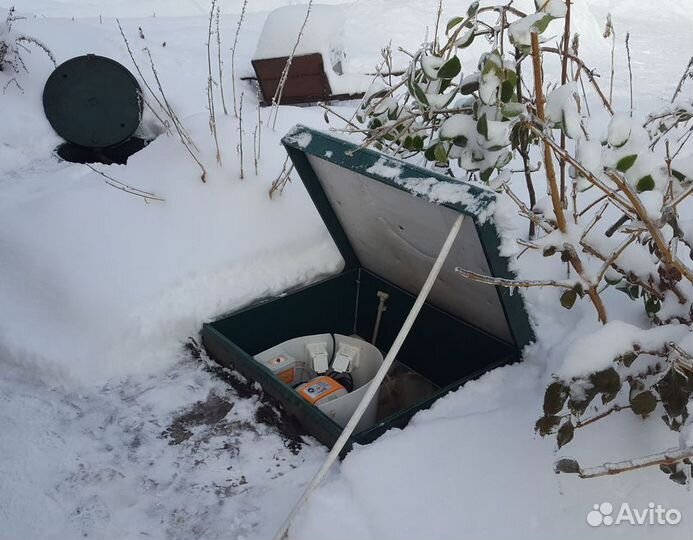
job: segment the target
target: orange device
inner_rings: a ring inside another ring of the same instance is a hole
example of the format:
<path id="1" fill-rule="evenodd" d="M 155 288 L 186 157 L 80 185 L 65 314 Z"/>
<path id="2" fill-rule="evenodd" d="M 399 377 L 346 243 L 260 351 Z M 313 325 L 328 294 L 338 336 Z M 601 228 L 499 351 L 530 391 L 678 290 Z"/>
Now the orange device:
<path id="1" fill-rule="evenodd" d="M 299 386 L 297 390 L 300 396 L 313 405 L 318 405 L 326 403 L 345 395 L 348 393 L 344 386 L 332 378 L 327 376 L 320 376 Z"/>

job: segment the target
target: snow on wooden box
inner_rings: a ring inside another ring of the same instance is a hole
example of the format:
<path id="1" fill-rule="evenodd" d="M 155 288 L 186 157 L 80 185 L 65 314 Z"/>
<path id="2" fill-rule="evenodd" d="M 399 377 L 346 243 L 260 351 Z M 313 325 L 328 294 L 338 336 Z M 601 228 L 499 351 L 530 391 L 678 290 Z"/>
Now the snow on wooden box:
<path id="1" fill-rule="evenodd" d="M 396 370 L 402 380 L 423 382 L 429 390 L 412 398 L 379 403 L 377 423 L 353 435 L 350 442 L 364 444 L 373 440 L 392 427 L 404 427 L 415 413 L 462 384 L 494 368 L 518 360 L 521 350 L 533 337 L 520 295 L 462 279 L 455 271 L 456 266 L 499 277 L 509 277 L 505 259 L 499 255 L 497 234 L 492 219 L 496 193 L 479 186 L 462 182 L 303 127 L 296 127 L 282 140 L 304 184 L 344 260 L 343 272 L 318 282 L 250 306 L 204 326 L 202 339 L 212 357 L 257 382 L 299 420 L 309 434 L 331 447 L 342 432 L 340 426 L 298 396 L 293 388 L 252 358 L 257 354 L 284 341 L 301 336 L 332 333 L 358 336 L 368 341 L 374 335 L 374 345 L 384 352 L 390 349 L 451 227 L 461 213 L 465 221 L 427 301 L 397 357 Z M 387 294 L 386 310 L 378 316 L 381 293 Z"/>
<path id="2" fill-rule="evenodd" d="M 280 104 L 308 103 L 322 100 L 349 99 L 362 97 L 363 78 L 346 76 L 343 72 L 346 57 L 343 44 L 343 23 L 344 15 L 340 6 L 313 5 L 308 12 L 308 6 L 288 6 L 277 9 L 270 13 L 265 23 L 252 62 L 265 105 L 272 104 L 283 76 L 287 63 L 291 60 L 285 83 L 278 100 Z"/>

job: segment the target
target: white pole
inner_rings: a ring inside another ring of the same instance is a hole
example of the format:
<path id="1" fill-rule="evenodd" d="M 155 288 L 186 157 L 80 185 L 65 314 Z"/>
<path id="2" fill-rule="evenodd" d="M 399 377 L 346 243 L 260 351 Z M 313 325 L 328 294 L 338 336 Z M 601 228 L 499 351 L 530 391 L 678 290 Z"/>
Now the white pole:
<path id="1" fill-rule="evenodd" d="M 369 387 L 343 431 L 320 469 L 316 474 L 303 494 L 275 536 L 273 540 L 285 540 L 292 522 L 311 494 L 318 487 L 350 437 L 384 379 L 401 348 L 434 284 L 458 234 L 465 216 L 460 215 L 453 225 L 427 278 L 415 302 L 382 365 L 371 382 Z"/>

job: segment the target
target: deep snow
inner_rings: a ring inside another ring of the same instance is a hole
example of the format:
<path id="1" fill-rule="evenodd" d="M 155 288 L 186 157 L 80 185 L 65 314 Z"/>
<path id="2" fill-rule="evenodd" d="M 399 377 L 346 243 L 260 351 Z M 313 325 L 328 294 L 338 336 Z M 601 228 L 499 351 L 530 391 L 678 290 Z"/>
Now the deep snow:
<path id="1" fill-rule="evenodd" d="M 256 177 L 251 156 L 256 111 L 254 90 L 244 84 L 245 180 L 239 180 L 237 125 L 232 117 L 219 119 L 223 168 L 216 168 L 205 109 L 207 3 L 202 0 L 23 0 L 1 3 L 31 15 L 16 28 L 49 44 L 59 61 L 87 52 L 109 55 L 133 69 L 112 17 L 119 16 L 141 65 L 148 67 L 141 47 L 150 47 L 169 98 L 202 150 L 210 173 L 206 185 L 174 136 L 162 136 L 124 166 L 98 167 L 122 181 L 164 197 L 164 203 L 142 201 L 106 186 L 97 174 L 82 166 L 60 163 L 50 154 L 58 141 L 41 113 L 40 94 L 52 66 L 37 50 L 28 55 L 31 73 L 20 78 L 24 95 L 10 87 L 0 98 L 0 457 L 0 538 L 270 538 L 324 457 L 324 449 L 309 439 L 295 455 L 277 431 L 256 421 L 261 405 L 257 397 L 230 388 L 181 348 L 208 318 L 339 269 L 340 259 L 299 181 L 289 185 L 281 196 L 270 201 L 267 193 L 284 160 L 278 140 L 296 121 L 325 129 L 320 108 L 281 109 L 276 131 L 263 127 L 262 159 Z M 417 415 L 405 430 L 393 430 L 375 443 L 353 451 L 311 500 L 291 531 L 296 538 L 406 538 L 691 538 L 693 497 L 656 470 L 590 481 L 554 476 L 555 442 L 532 433 L 548 376 L 560 366 L 567 347 L 599 329 L 589 304 L 563 311 L 552 292 L 528 295 L 539 342 L 527 351 L 524 363 L 495 370 Z M 593 0 L 574 5 L 585 56 L 608 79 L 609 46 L 601 37 L 601 24 L 610 10 L 619 38 L 616 96 L 628 96 L 622 37 L 630 30 L 637 106 L 643 112 L 666 102 L 693 49 L 693 1 Z M 347 72 L 371 72 L 383 44 L 415 48 L 434 21 L 435 1 L 360 0 L 343 6 Z M 566 450 L 587 465 L 637 456 L 677 444 L 662 422 L 615 415 L 578 435 Z M 593 504 L 606 501 L 644 507 L 650 502 L 681 510 L 684 519 L 677 527 L 588 527 L 585 518 Z M 268 10 L 295 2 L 291 0 L 250 0 L 237 54 L 238 75 L 246 75 Z M 163 433 L 196 403 L 233 403 L 226 416 L 195 424 L 190 438 L 176 445 Z M 225 48 L 231 46 L 241 1 L 221 2 Z M 643 321 L 627 300 L 616 295 L 607 300 L 623 321 L 639 326 Z M 513 206 L 498 212 L 508 241 L 517 222 Z M 519 273 L 541 279 L 531 258 L 522 258 Z M 466 11 L 467 1 L 446 2 L 446 15 Z M 144 129 L 155 130 L 152 118 L 147 116 Z"/>

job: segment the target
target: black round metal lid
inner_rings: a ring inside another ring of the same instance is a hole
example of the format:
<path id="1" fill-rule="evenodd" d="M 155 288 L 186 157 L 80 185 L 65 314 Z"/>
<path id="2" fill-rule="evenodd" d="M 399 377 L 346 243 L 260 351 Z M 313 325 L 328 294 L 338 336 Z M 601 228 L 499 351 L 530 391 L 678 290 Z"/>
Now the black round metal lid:
<path id="1" fill-rule="evenodd" d="M 70 59 L 62 64 L 51 74 L 44 88 L 43 99 L 45 113 L 51 125 L 60 136 L 71 143 L 92 148 L 106 148 L 120 143 L 128 139 L 135 132 L 141 121 L 142 109 L 141 90 L 137 81 L 127 69 L 116 61 L 100 56 L 90 54 Z"/>

